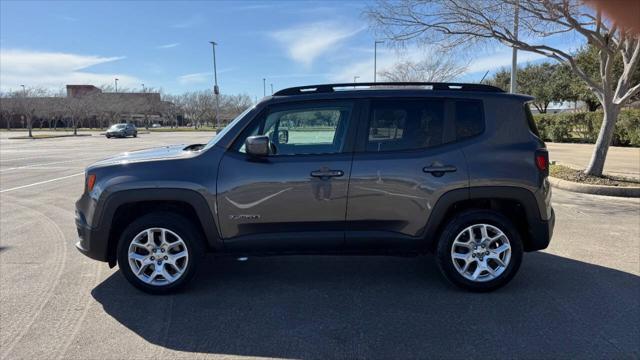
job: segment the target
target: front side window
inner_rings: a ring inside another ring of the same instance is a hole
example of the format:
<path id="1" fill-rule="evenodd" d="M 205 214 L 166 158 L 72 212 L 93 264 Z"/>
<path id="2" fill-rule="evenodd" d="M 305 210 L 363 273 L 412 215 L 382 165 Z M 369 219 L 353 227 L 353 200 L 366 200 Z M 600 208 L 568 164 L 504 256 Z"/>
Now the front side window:
<path id="1" fill-rule="evenodd" d="M 369 152 L 392 151 L 428 148 L 443 144 L 444 108 L 444 100 L 429 100 L 419 99 L 421 100 L 395 100 L 391 101 L 381 100 L 372 102 L 369 121 L 368 138 L 366 149 Z"/>
<path id="2" fill-rule="evenodd" d="M 239 152 L 245 152 L 244 141 L 248 136 L 263 135 L 269 136 L 272 146 L 272 155 L 324 154 L 340 153 L 343 149 L 347 127 L 352 111 L 351 104 L 342 103 L 334 105 L 310 105 L 281 106 L 275 107 L 264 115 L 254 124 L 238 139 L 237 148 Z"/>

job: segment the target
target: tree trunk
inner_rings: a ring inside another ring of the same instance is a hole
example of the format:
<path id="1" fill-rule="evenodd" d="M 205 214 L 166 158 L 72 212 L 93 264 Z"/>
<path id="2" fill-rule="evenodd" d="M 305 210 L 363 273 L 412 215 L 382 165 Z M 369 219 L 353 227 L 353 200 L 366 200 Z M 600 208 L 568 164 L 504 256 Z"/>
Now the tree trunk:
<path id="1" fill-rule="evenodd" d="M 27 117 L 28 136 L 29 138 L 33 137 L 32 134 L 32 119 L 29 117 Z"/>
<path id="2" fill-rule="evenodd" d="M 620 105 L 614 105 L 612 99 L 605 99 L 602 105 L 604 112 L 603 121 L 595 146 L 589 165 L 585 171 L 585 175 L 602 176 L 607 153 L 615 130 L 615 126 L 620 110 Z"/>

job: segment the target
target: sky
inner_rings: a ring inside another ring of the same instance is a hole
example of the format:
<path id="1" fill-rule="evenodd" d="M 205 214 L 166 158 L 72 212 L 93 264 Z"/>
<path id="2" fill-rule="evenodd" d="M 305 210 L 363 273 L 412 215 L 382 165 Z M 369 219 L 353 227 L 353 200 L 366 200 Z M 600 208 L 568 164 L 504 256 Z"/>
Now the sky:
<path id="1" fill-rule="evenodd" d="M 266 78 L 266 93 L 286 87 L 331 82 L 350 82 L 358 75 L 358 82 L 373 81 L 374 34 L 362 12 L 372 3 L 361 1 L 235 1 L 231 2 L 213 1 L 44 1 L 0 1 L 0 91 L 20 90 L 20 85 L 60 90 L 66 84 L 112 85 L 117 77 L 119 89 L 142 90 L 142 85 L 174 94 L 211 88 L 213 83 L 213 59 L 210 41 L 217 41 L 216 52 L 218 82 L 222 93 L 233 94 L 245 93 L 258 100 L 263 94 L 263 78 Z M 462 60 L 468 64 L 467 70 L 457 81 L 479 81 L 486 71 L 494 72 L 511 64 L 511 49 L 500 45 L 464 54 Z M 387 44 L 378 47 L 378 71 L 388 68 L 399 59 L 418 60 L 427 56 L 439 56 L 438 51 L 411 45 L 400 51 Z M 519 64 L 543 61 L 540 55 L 520 52 Z M 576 46 L 576 39 L 558 39 L 572 46 Z"/>

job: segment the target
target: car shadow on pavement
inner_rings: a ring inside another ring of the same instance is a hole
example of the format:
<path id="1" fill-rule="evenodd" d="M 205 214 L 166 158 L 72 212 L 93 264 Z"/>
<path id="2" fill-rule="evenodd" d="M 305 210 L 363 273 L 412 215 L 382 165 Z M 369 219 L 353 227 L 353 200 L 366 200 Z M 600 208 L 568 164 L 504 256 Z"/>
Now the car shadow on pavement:
<path id="1" fill-rule="evenodd" d="M 432 257 L 403 258 L 383 257 L 289 257 L 251 258 L 245 262 L 210 256 L 188 288 L 181 293 L 169 296 L 150 296 L 133 289 L 118 271 L 92 290 L 92 294 L 110 316 L 150 343 L 179 351 L 269 357 L 302 358 L 382 358 L 467 357 L 486 358 L 498 356 L 535 358 L 553 355 L 596 357 L 638 357 L 640 353 L 640 276 L 544 253 L 526 255 L 519 274 L 508 286 L 492 293 L 478 294 L 461 291 L 442 280 Z"/>

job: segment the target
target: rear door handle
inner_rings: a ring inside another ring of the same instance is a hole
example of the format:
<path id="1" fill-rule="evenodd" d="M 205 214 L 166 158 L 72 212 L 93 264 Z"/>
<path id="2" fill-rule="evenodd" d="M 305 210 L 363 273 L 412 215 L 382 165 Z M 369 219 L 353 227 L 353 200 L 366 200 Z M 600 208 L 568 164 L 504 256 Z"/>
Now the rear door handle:
<path id="1" fill-rule="evenodd" d="M 340 170 L 315 170 L 309 174 L 313 177 L 326 178 L 335 177 L 340 177 L 344 175 L 344 172 Z"/>
<path id="2" fill-rule="evenodd" d="M 456 172 L 457 170 L 458 169 L 454 166 L 448 165 L 443 165 L 439 166 L 428 166 L 423 168 L 423 172 L 427 173 L 431 173 L 433 176 L 440 177 L 444 175 L 444 173 L 451 172 Z"/>

